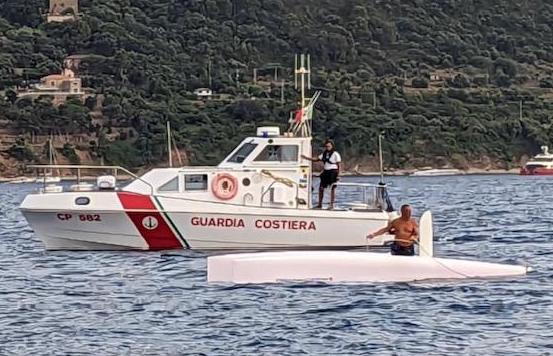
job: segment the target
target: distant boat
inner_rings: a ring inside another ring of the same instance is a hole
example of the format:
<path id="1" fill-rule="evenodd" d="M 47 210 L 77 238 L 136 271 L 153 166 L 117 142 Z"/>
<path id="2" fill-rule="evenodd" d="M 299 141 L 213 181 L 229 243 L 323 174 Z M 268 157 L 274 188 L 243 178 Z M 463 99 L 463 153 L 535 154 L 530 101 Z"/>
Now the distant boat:
<path id="1" fill-rule="evenodd" d="M 521 168 L 520 173 L 522 175 L 553 175 L 553 154 L 548 152 L 548 146 L 541 146 L 542 153 L 538 154 L 528 161 L 525 166 Z"/>
<path id="2" fill-rule="evenodd" d="M 61 182 L 61 178 L 59 175 L 59 169 L 58 171 L 58 175 L 56 176 L 52 175 L 52 171 L 50 168 L 49 172 L 45 172 L 44 176 L 39 177 L 34 180 L 35 183 L 47 184 L 52 183 L 56 183 Z M 50 166 L 55 165 L 57 164 L 55 156 L 55 152 L 52 145 L 52 141 L 53 140 L 49 139 L 48 144 L 49 164 Z"/>
<path id="3" fill-rule="evenodd" d="M 464 174 L 464 172 L 458 169 L 427 169 L 423 170 L 420 170 L 415 172 L 410 175 L 412 176 L 438 176 L 457 175 Z"/>
<path id="4" fill-rule="evenodd" d="M 34 182 L 37 183 L 45 183 L 43 184 L 56 183 L 61 182 L 61 177 L 57 176 L 47 176 L 49 175 L 41 177 L 35 179 Z"/>
<path id="5" fill-rule="evenodd" d="M 26 177 L 22 176 L 24 177 L 19 177 L 14 179 L 7 182 L 9 184 L 17 184 L 30 183 L 34 183 L 36 182 L 36 178 Z"/>

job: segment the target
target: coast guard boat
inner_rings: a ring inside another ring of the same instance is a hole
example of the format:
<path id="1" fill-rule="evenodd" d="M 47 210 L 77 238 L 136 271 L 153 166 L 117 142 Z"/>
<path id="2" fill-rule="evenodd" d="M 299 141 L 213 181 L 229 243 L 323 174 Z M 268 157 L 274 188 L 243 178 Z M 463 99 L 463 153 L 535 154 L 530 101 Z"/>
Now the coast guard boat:
<path id="1" fill-rule="evenodd" d="M 548 146 L 541 146 L 542 153 L 538 154 L 529 160 L 525 165 L 520 171 L 520 175 L 553 175 L 553 154 L 549 153 Z"/>
<path id="2" fill-rule="evenodd" d="M 256 136 L 245 138 L 218 166 L 210 167 L 158 168 L 138 176 L 121 167 L 56 165 L 32 166 L 41 169 L 74 169 L 79 177 L 82 170 L 112 170 L 116 173 L 98 177 L 95 185 L 78 181 L 71 187 L 45 184 L 38 192 L 26 196 L 20 208 L 32 228 L 48 249 L 95 250 L 155 250 L 172 249 L 231 250 L 302 249 L 352 249 L 367 246 L 366 233 L 383 227 L 396 215 L 389 199 L 386 185 L 339 183 L 339 189 L 358 189 L 364 199 L 339 209 L 319 210 L 312 207 L 312 170 L 310 161 L 303 159 L 302 155 L 312 157 L 311 127 L 313 107 L 320 93 L 309 99 L 305 97 L 305 83 L 309 87 L 309 61 L 302 57 L 294 72 L 301 77 L 301 108 L 290 118 L 289 129 L 281 134 L 279 127 L 259 127 Z M 385 235 L 370 241 L 371 245 L 384 246 L 394 237 Z M 117 180 L 117 171 L 135 178 L 122 187 Z"/>

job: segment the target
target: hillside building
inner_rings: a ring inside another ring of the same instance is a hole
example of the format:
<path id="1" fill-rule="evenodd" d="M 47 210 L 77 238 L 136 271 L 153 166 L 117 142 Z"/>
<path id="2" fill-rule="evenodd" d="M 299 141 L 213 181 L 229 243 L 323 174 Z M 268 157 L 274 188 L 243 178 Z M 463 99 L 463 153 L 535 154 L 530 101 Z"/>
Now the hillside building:
<path id="1" fill-rule="evenodd" d="M 58 22 L 75 21 L 78 17 L 78 0 L 49 0 L 49 10 L 47 16 L 47 22 Z"/>
<path id="2" fill-rule="evenodd" d="M 76 77 L 72 70 L 65 68 L 61 74 L 53 74 L 41 78 L 39 83 L 30 85 L 28 89 L 20 90 L 18 92 L 18 97 L 32 97 L 34 98 L 42 96 L 52 96 L 54 105 L 58 105 L 65 102 L 69 96 L 77 96 L 84 101 L 85 93 L 82 88 L 81 78 Z"/>
<path id="3" fill-rule="evenodd" d="M 199 88 L 194 90 L 194 93 L 199 100 L 203 100 L 210 99 L 212 98 L 213 94 L 212 90 L 208 88 Z"/>

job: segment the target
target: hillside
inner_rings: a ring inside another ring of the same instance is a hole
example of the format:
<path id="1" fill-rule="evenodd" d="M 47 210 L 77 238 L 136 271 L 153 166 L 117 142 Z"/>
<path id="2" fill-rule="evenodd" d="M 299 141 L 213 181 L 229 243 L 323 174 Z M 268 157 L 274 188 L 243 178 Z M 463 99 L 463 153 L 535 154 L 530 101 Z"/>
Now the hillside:
<path id="1" fill-rule="evenodd" d="M 535 153 L 541 144 L 551 144 L 553 103 L 553 6 L 545 1 L 451 0 L 436 1 L 324 0 L 183 0 L 80 0 L 78 21 L 66 23 L 45 23 L 43 16 L 49 5 L 43 0 L 0 0 L 0 94 L 0 127 L 9 139 L 2 142 L 5 173 L 15 161 L 44 161 L 41 138 L 53 135 L 67 139 L 57 150 L 70 161 L 82 157 L 135 167 L 162 164 L 165 158 L 165 122 L 170 119 L 178 143 L 192 164 L 214 164 L 236 144 L 236 140 L 254 132 L 254 126 L 277 121 L 284 125 L 296 99 L 291 76 L 294 53 L 311 53 L 314 72 L 313 85 L 324 92 L 315 113 L 316 142 L 331 136 L 349 162 L 370 166 L 374 159 L 378 132 L 386 133 L 386 162 L 392 168 L 449 164 L 461 167 L 471 165 L 509 167 L 518 165 L 521 156 Z M 44 76 L 61 71 L 64 59 L 71 55 L 83 55 L 77 72 L 92 93 L 83 103 L 74 99 L 55 107 L 48 96 L 33 99 L 16 97 L 16 87 L 22 88 Z M 222 97 L 218 100 L 198 101 L 193 90 L 209 86 Z M 281 78 L 285 80 L 285 105 L 280 100 Z M 274 81 L 274 66 L 280 67 Z"/>

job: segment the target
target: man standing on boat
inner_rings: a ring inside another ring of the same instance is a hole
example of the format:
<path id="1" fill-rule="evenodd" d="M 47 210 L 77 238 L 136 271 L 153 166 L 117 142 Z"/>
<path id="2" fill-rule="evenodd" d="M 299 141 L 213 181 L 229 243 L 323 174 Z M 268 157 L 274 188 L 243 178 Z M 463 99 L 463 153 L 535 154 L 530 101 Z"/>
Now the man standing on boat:
<path id="1" fill-rule="evenodd" d="M 325 148 L 322 154 L 317 157 L 309 157 L 302 155 L 302 158 L 315 162 L 324 162 L 324 169 L 320 176 L 319 192 L 317 209 L 321 210 L 324 196 L 324 190 L 329 187 L 331 187 L 331 196 L 329 209 L 333 209 L 335 200 L 335 194 L 336 186 L 334 185 L 339 179 L 341 164 L 341 156 L 335 149 L 334 141 L 327 139 L 324 145 Z"/>
<path id="2" fill-rule="evenodd" d="M 410 205 L 406 204 L 401 206 L 401 217 L 395 219 L 389 222 L 387 226 L 367 236 L 367 239 L 371 239 L 382 234 L 387 233 L 395 235 L 395 240 L 391 247 L 391 254 L 394 255 L 414 256 L 414 245 L 418 240 L 419 234 L 419 230 L 417 222 L 412 216 L 412 210 Z"/>

